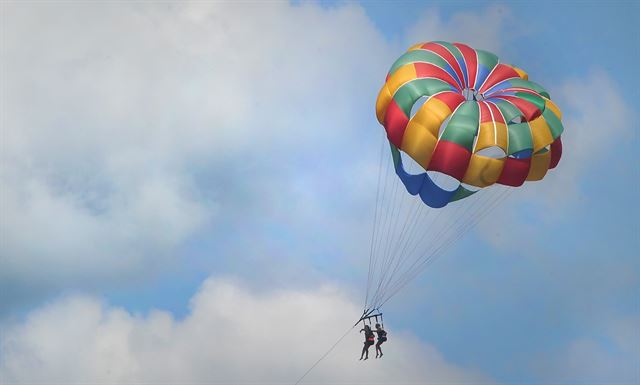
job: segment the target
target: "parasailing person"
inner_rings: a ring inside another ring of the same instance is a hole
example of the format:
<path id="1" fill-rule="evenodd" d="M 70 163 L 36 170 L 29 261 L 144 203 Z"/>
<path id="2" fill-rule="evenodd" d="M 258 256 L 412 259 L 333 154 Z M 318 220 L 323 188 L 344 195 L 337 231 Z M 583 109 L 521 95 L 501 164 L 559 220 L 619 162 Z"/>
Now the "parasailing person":
<path id="1" fill-rule="evenodd" d="M 387 332 L 383 329 L 379 323 L 376 323 L 375 328 L 376 328 L 375 332 L 377 335 L 377 342 L 375 346 L 376 348 L 376 358 L 382 357 L 383 355 L 381 348 L 382 343 L 386 342 L 387 340 Z"/>
<path id="2" fill-rule="evenodd" d="M 374 333 L 369 325 L 364 325 L 364 328 L 359 331 L 361 332 L 365 331 L 365 339 L 363 348 L 361 354 L 360 360 L 367 360 L 368 358 L 368 350 L 373 344 L 374 346 L 375 338 Z"/>

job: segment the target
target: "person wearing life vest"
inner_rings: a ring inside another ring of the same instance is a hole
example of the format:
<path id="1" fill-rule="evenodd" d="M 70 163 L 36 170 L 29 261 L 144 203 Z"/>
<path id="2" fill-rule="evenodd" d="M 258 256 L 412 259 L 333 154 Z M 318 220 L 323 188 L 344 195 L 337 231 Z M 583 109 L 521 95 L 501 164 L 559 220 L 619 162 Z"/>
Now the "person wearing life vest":
<path id="1" fill-rule="evenodd" d="M 360 332 L 365 332 L 365 336 L 364 347 L 363 347 L 361 355 L 360 360 L 367 360 L 368 358 L 368 351 L 369 347 L 373 345 L 375 340 L 375 338 L 374 334 L 369 325 L 365 325 L 363 329 L 360 330 Z"/>
<path id="2" fill-rule="evenodd" d="M 381 328 L 380 324 L 376 324 L 375 326 L 376 328 L 375 333 L 377 334 L 378 340 L 377 338 L 376 349 L 376 358 L 381 357 L 382 357 L 383 354 L 381 348 L 382 343 L 383 343 L 388 340 L 387 339 L 387 332 L 383 329 Z"/>

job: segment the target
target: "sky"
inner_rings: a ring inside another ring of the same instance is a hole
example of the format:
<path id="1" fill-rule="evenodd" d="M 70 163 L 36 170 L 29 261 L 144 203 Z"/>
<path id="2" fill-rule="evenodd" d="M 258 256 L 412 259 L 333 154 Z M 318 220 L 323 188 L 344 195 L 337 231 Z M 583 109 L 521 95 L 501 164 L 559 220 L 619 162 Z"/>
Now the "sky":
<path id="1" fill-rule="evenodd" d="M 638 78 L 634 75 L 640 55 L 636 24 L 640 8 L 635 2 L 383 2 L 4 2 L 0 3 L 0 139 L 0 383 L 5 384 L 292 384 L 359 318 L 365 293 L 383 129 L 375 118 L 375 99 L 391 63 L 414 43 L 436 40 L 460 42 L 496 53 L 502 61 L 521 67 L 547 90 L 563 112 L 563 159 L 543 180 L 520 187 L 383 308 L 389 335 L 384 359 L 357 362 L 362 338 L 354 329 L 301 383 L 463 384 L 640 384 L 640 229 L 638 223 Z"/>

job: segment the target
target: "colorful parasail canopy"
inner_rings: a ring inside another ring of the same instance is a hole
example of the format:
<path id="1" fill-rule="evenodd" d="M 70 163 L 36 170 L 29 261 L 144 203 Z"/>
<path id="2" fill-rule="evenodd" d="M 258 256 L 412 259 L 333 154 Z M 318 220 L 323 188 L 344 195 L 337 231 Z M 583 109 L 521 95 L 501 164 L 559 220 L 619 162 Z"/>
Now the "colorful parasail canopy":
<path id="1" fill-rule="evenodd" d="M 396 173 L 409 193 L 420 196 L 423 202 L 433 208 L 444 207 L 449 203 L 469 196 L 479 190 L 496 183 L 509 186 L 520 186 L 526 181 L 541 180 L 547 172 L 558 164 L 562 153 L 561 134 L 563 130 L 560 110 L 551 100 L 547 91 L 539 85 L 528 80 L 528 74 L 517 67 L 501 63 L 496 55 L 461 44 L 437 41 L 418 44 L 412 47 L 393 64 L 378 97 L 376 105 L 377 118 L 384 127 L 390 144 Z M 416 174 L 408 172 L 404 166 L 401 152 L 407 155 L 424 170 Z"/>

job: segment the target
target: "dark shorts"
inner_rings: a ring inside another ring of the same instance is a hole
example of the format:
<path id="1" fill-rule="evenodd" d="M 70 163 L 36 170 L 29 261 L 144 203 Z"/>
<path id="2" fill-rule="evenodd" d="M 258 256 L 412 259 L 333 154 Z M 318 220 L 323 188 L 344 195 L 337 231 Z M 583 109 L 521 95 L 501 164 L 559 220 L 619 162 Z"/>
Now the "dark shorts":
<path id="1" fill-rule="evenodd" d="M 387 338 L 385 337 L 380 338 L 378 339 L 378 343 L 380 344 L 387 341 Z"/>
<path id="2" fill-rule="evenodd" d="M 374 341 L 373 341 L 368 340 L 364 342 L 364 345 L 367 346 L 372 346 L 374 343 Z"/>

